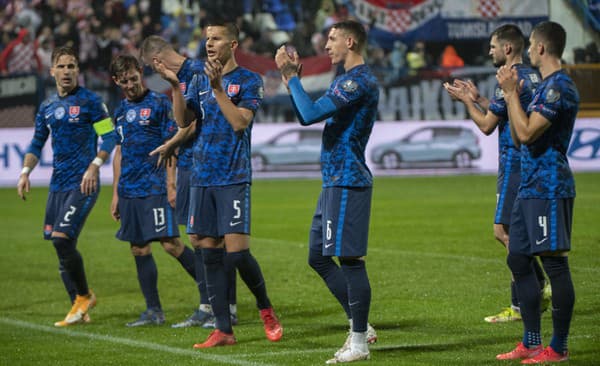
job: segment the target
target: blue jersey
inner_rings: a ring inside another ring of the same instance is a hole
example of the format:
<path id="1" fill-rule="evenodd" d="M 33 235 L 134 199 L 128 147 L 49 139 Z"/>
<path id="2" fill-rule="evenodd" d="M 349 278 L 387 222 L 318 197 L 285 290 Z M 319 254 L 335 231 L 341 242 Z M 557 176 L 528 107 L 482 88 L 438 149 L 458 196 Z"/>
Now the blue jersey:
<path id="1" fill-rule="evenodd" d="M 187 87 L 195 74 L 204 74 L 204 62 L 201 60 L 195 60 L 186 58 L 177 74 L 177 76 L 180 81 L 180 88 L 183 94 L 185 95 L 187 91 Z M 193 138 L 186 141 L 179 146 L 177 165 L 179 169 L 191 170 L 193 164 L 192 160 L 194 139 Z"/>
<path id="2" fill-rule="evenodd" d="M 522 145 L 522 179 L 518 198 L 557 199 L 575 197 L 575 185 L 566 154 L 570 142 L 579 105 L 579 94 L 574 83 L 564 70 L 558 70 L 544 79 L 534 94 L 533 99 L 528 108 L 526 113 L 538 112 L 548 120 L 551 124 L 541 136 L 529 145 Z"/>
<path id="3" fill-rule="evenodd" d="M 188 87 L 188 92 L 185 97 L 188 106 L 196 112 L 198 134 L 194 146 L 194 165 L 191 180 L 191 186 L 220 186 L 245 183 L 251 183 L 250 145 L 251 139 L 252 120 L 246 130 L 236 133 L 223 114 L 214 96 L 207 75 L 196 74 Z M 260 106 L 263 96 L 263 82 L 259 75 L 244 68 L 239 67 L 222 76 L 223 88 L 233 104 L 239 107 L 248 109 L 255 113 Z"/>
<path id="4" fill-rule="evenodd" d="M 92 124 L 108 118 L 107 108 L 102 102 L 99 96 L 87 89 L 78 86 L 67 95 L 62 98 L 56 93 L 42 103 L 36 116 L 34 138 L 43 145 L 51 133 L 52 137 L 53 163 L 53 171 L 50 186 L 50 192 L 65 192 L 73 190 L 79 190 L 83 175 L 92 161 L 97 156 L 97 135 Z"/>
<path id="5" fill-rule="evenodd" d="M 149 153 L 174 135 L 177 131 L 177 127 L 172 117 L 171 104 L 167 96 L 152 91 L 148 91 L 141 100 L 135 101 L 122 100 L 115 112 L 115 118 L 117 131 L 120 136 L 121 154 L 121 173 L 118 185 L 118 193 L 120 197 L 129 198 L 139 198 L 154 195 L 161 195 L 166 194 L 166 169 L 157 167 L 157 157 L 150 157 Z"/>
<path id="6" fill-rule="evenodd" d="M 379 97 L 379 86 L 376 78 L 367 65 L 359 65 L 336 77 L 331 86 L 324 96 L 333 102 L 337 108 L 336 112 L 331 118 L 327 119 L 323 134 L 321 157 L 323 187 L 372 187 L 372 175 L 365 162 L 365 149 L 377 115 L 377 109 Z"/>
<path id="7" fill-rule="evenodd" d="M 507 170 L 516 171 L 520 171 L 520 151 L 513 142 L 509 126 L 508 113 L 502 90 L 497 82 L 496 84 L 494 97 L 490 101 L 489 110 L 500 119 L 498 125 L 499 170 L 503 172 Z M 522 109 L 526 110 L 532 99 L 533 95 L 541 80 L 539 73 L 530 67 L 522 64 L 518 64 L 513 66 L 517 71 L 519 80 L 524 80 L 523 88 L 519 96 Z"/>

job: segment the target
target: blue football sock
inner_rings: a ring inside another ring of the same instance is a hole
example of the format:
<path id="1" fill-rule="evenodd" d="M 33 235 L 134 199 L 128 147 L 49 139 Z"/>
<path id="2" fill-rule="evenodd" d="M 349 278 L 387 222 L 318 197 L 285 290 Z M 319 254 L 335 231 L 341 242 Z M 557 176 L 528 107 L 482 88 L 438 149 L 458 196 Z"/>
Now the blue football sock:
<path id="1" fill-rule="evenodd" d="M 62 264 L 63 263 L 59 263 L 59 273 L 65 288 L 67 292 L 70 299 L 71 303 L 74 303 L 77 292 L 75 285 L 71 279 L 68 273 Z"/>
<path id="2" fill-rule="evenodd" d="M 563 353 L 568 351 L 568 339 L 569 331 L 575 300 L 575 295 L 568 262 L 568 257 L 542 257 L 543 264 L 551 284 L 553 293 L 552 302 L 553 336 L 550 345 L 557 353 Z"/>
<path id="3" fill-rule="evenodd" d="M 227 278 L 224 263 L 224 248 L 203 248 L 202 251 L 206 273 L 206 285 L 209 299 L 216 322 L 216 328 L 227 334 L 233 333 L 230 316 L 229 307 L 227 301 Z"/>
<path id="4" fill-rule="evenodd" d="M 196 277 L 195 262 L 194 253 L 189 247 L 184 245 L 184 248 L 180 256 L 176 258 L 189 275 L 196 281 Z"/>
<path id="5" fill-rule="evenodd" d="M 266 309 L 272 307 L 267 294 L 266 286 L 259 264 L 251 254 L 249 249 L 248 249 L 237 252 L 226 253 L 233 266 L 238 269 L 240 276 L 251 292 L 252 292 L 256 299 L 256 304 L 259 309 Z"/>
<path id="6" fill-rule="evenodd" d="M 541 344 L 541 319 L 540 308 L 541 296 L 539 284 L 533 267 L 531 263 L 534 257 L 513 253 L 509 253 L 507 259 L 507 263 L 513 274 L 517 291 L 524 328 L 523 344 L 527 347 L 534 347 Z"/>
<path id="7" fill-rule="evenodd" d="M 364 260 L 355 259 L 346 259 L 340 258 L 341 268 L 347 283 L 348 293 L 348 300 L 350 309 L 352 316 L 352 332 L 366 332 L 367 328 L 371 297 L 371 289 Z"/>
<path id="8" fill-rule="evenodd" d="M 522 344 L 528 348 L 534 348 L 542 344 L 541 334 L 540 332 L 532 331 L 525 331 L 524 334 Z"/>
<path id="9" fill-rule="evenodd" d="M 324 281 L 330 291 L 342 306 L 346 314 L 348 319 L 351 319 L 352 317 L 348 300 L 348 290 L 345 277 L 341 269 L 332 258 L 323 256 L 319 250 L 314 250 L 311 248 L 309 252 L 309 257 L 308 261 L 310 265 Z"/>
<path id="10" fill-rule="evenodd" d="M 60 266 L 64 268 L 75 287 L 78 295 L 83 296 L 89 294 L 88 286 L 84 268 L 83 260 L 76 248 L 76 241 L 68 238 L 54 237 L 52 241 L 59 259 Z"/>
<path id="11" fill-rule="evenodd" d="M 225 269 L 227 277 L 228 289 L 228 303 L 234 306 L 237 302 L 237 293 L 236 289 L 237 283 L 237 273 L 235 265 L 232 261 L 232 257 L 225 253 L 225 259 L 224 257 L 225 265 Z"/>
<path id="12" fill-rule="evenodd" d="M 196 279 L 197 284 L 200 295 L 200 304 L 209 304 L 208 295 L 206 285 L 206 275 L 204 262 L 202 253 L 202 249 L 198 248 L 194 248 L 194 255 Z"/>
<path id="13" fill-rule="evenodd" d="M 539 259 L 538 258 L 534 258 L 532 262 L 533 267 L 536 275 L 536 277 L 539 283 L 540 289 L 541 287 L 542 291 L 546 283 L 546 279 L 544 275 L 544 271 L 542 268 L 542 264 L 541 264 Z"/>
<path id="14" fill-rule="evenodd" d="M 511 280 L 511 287 L 510 285 L 511 291 L 511 305 L 518 308 L 519 307 L 519 303 L 517 294 L 515 282 Z"/>
<path id="15" fill-rule="evenodd" d="M 158 288 L 157 289 L 158 272 L 157 267 L 152 254 L 141 256 L 134 256 L 139 284 L 143 295 L 145 299 L 147 309 L 153 309 L 157 310 L 162 309 L 159 297 Z"/>

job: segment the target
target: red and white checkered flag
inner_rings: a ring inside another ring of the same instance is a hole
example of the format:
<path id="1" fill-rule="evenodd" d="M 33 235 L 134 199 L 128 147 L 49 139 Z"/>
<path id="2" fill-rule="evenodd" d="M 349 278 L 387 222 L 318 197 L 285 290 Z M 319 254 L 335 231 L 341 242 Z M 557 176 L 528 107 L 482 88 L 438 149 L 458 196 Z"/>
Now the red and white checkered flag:
<path id="1" fill-rule="evenodd" d="M 496 0 L 480 0 L 477 9 L 483 18 L 494 18 L 498 16 L 501 12 L 501 8 L 499 2 Z"/>
<path id="2" fill-rule="evenodd" d="M 396 33 L 401 33 L 406 31 L 410 26 L 412 22 L 412 18 L 410 12 L 404 9 L 396 9 L 394 10 L 388 10 L 386 18 L 386 26 L 389 31 Z"/>

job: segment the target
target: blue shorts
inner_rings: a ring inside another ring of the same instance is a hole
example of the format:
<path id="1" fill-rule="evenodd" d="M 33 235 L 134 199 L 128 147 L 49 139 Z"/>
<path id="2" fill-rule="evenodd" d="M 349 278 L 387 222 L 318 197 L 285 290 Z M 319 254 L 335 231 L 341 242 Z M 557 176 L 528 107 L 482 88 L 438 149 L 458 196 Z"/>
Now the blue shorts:
<path id="1" fill-rule="evenodd" d="M 496 192 L 497 198 L 497 202 L 494 221 L 494 224 L 500 224 L 509 225 L 511 220 L 511 215 L 514 203 L 516 199 L 520 182 L 520 171 L 517 169 L 513 169 L 509 166 L 505 166 L 506 169 L 500 170 L 497 179 L 497 188 Z"/>
<path id="2" fill-rule="evenodd" d="M 250 184 L 245 183 L 236 185 L 205 187 L 190 187 L 190 210 L 187 233 L 202 236 L 206 236 L 214 238 L 218 238 L 230 233 L 250 234 L 250 215 L 251 211 L 250 202 Z"/>
<path id="3" fill-rule="evenodd" d="M 84 195 L 78 190 L 64 192 L 49 192 L 48 197 L 44 222 L 44 240 L 50 240 L 53 231 L 63 233 L 72 239 L 77 239 L 86 220 L 97 199 L 99 191 L 98 190 L 94 193 L 90 195 Z"/>
<path id="4" fill-rule="evenodd" d="M 175 209 L 176 213 L 176 218 L 178 225 L 187 225 L 189 211 L 190 187 L 190 178 L 192 171 L 187 169 L 181 169 L 177 168 L 177 178 L 176 184 L 177 188 L 176 199 L 176 205 Z"/>
<path id="5" fill-rule="evenodd" d="M 368 237 L 372 191 L 372 187 L 360 188 L 327 187 L 321 192 L 311 226 L 310 241 L 310 248 L 322 251 L 323 256 L 354 257 L 361 257 L 367 254 Z"/>
<path id="6" fill-rule="evenodd" d="M 545 200 L 541 199 L 518 199 L 515 202 L 509 235 L 509 248 L 511 252 L 528 255 L 535 255 L 542 252 L 567 251 L 571 250 L 571 235 L 573 206 L 574 198 Z"/>
<path id="7" fill-rule="evenodd" d="M 179 233 L 174 210 L 170 205 L 166 195 L 156 195 L 139 198 L 119 198 L 118 206 L 120 215 L 121 226 L 115 235 L 118 239 L 135 244 L 144 244 L 164 238 L 179 237 Z"/>

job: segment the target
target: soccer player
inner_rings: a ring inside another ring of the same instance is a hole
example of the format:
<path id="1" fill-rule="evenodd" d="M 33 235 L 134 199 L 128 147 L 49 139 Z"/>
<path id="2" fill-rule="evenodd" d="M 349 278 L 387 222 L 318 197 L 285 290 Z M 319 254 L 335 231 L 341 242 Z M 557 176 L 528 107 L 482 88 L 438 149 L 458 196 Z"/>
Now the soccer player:
<path id="1" fill-rule="evenodd" d="M 484 134 L 489 135 L 498 127 L 499 164 L 496 195 L 497 201 L 493 229 L 495 237 L 508 251 L 510 217 L 520 181 L 520 152 L 513 142 L 510 133 L 508 115 L 506 105 L 499 84 L 495 88 L 495 93 L 491 100 L 481 97 L 475 85 L 470 81 L 465 81 L 457 79 L 452 84 L 444 83 L 444 87 L 452 97 L 464 103 L 471 118 Z M 491 34 L 489 54 L 492 58 L 494 66 L 499 67 L 503 65 L 516 69 L 520 78 L 525 81 L 520 97 L 521 104 L 525 109 L 531 101 L 533 92 L 537 87 L 541 79 L 538 73 L 530 67 L 522 64 L 522 54 L 524 47 L 524 37 L 521 31 L 516 25 L 507 24 L 499 27 Z M 513 280 L 511 278 L 511 306 L 503 309 L 500 313 L 483 318 L 486 322 L 495 323 L 521 320 L 519 303 Z M 546 310 L 550 302 L 551 294 L 550 286 L 546 282 L 540 263 L 536 260 L 532 262 L 543 294 L 542 312 Z"/>
<path id="2" fill-rule="evenodd" d="M 172 46 L 161 37 L 153 35 L 146 38 L 143 42 L 141 48 L 141 60 L 152 68 L 154 58 L 176 74 L 180 82 L 179 86 L 182 93 L 186 93 L 188 86 L 194 75 L 204 73 L 204 61 L 187 58 L 175 51 Z M 177 159 L 176 200 L 175 204 L 177 221 L 179 225 L 187 225 L 189 202 L 190 179 L 192 167 L 192 149 L 196 131 L 196 125 L 195 120 L 191 125 L 181 131 L 177 138 L 182 140 L 178 147 Z M 172 325 L 175 328 L 180 328 L 194 326 L 201 326 L 207 328 L 214 328 L 215 320 L 208 299 L 206 287 L 204 268 L 201 248 L 195 248 L 194 255 L 196 270 L 196 278 L 200 295 L 200 306 L 193 314 L 183 321 Z M 236 288 L 236 273 L 235 268 L 230 268 L 227 273 L 228 277 L 228 296 L 232 322 L 237 325 Z"/>
<path id="3" fill-rule="evenodd" d="M 203 343 L 195 344 L 194 349 L 235 344 L 227 300 L 227 282 L 223 252 L 227 251 L 227 259 L 239 272 L 242 279 L 255 297 L 267 338 L 271 341 L 281 340 L 283 329 L 275 314 L 267 293 L 265 282 L 259 265 L 250 252 L 250 187 L 251 181 L 250 146 L 252 122 L 263 97 L 263 85 L 260 75 L 238 66 L 234 56 L 238 43 L 239 31 L 235 24 L 228 22 L 215 22 L 207 27 L 206 47 L 208 58 L 205 64 L 205 74 L 195 75 L 189 84 L 185 99 L 179 88 L 179 78 L 158 59 L 153 60 L 155 69 L 172 85 L 174 114 L 179 127 L 185 128 L 196 118 L 199 132 L 194 145 L 194 169 L 191 180 L 190 205 L 188 228 L 194 247 L 202 249 L 209 298 L 216 321 L 216 328 Z M 176 143 L 169 140 L 167 145 Z"/>
<path id="4" fill-rule="evenodd" d="M 110 70 L 113 80 L 123 91 L 125 98 L 115 111 L 115 122 L 119 138 L 113 162 L 114 177 L 111 213 L 114 219 L 121 222 L 121 226 L 117 233 L 117 239 L 130 242 L 131 252 L 135 259 L 139 283 L 146 302 L 146 309 L 137 320 L 127 323 L 129 327 L 165 323 L 157 286 L 157 269 L 151 250 L 151 241 L 159 241 L 166 251 L 178 260 L 191 277 L 196 279 L 193 251 L 180 241 L 173 208 L 169 202 L 167 192 L 175 192 L 175 164 L 168 164 L 166 168 L 157 168 L 154 160 L 148 153 L 174 135 L 178 128 L 172 118 L 172 107 L 167 96 L 150 91 L 142 84 L 142 67 L 134 56 L 120 55 L 111 60 Z"/>
<path id="5" fill-rule="evenodd" d="M 301 124 L 306 126 L 325 120 L 321 157 L 323 184 L 312 223 L 310 237 L 309 264 L 323 279 L 330 290 L 343 307 L 350 321 L 351 331 L 345 343 L 327 363 L 342 363 L 368 359 L 370 355 L 368 344 L 376 341 L 376 334 L 368 322 L 371 297 L 371 290 L 364 259 L 367 252 L 368 236 L 372 190 L 372 175 L 365 162 L 365 149 L 376 117 L 379 97 L 379 86 L 375 77 L 365 63 L 362 54 L 366 45 L 366 33 L 362 24 L 354 21 L 345 21 L 332 25 L 325 48 L 333 64 L 340 64 L 346 71 L 337 77 L 323 96 L 313 102 L 303 88 L 299 78 L 298 54 L 294 51 L 291 56 L 284 45 L 278 50 L 275 59 L 283 80 L 289 90 L 292 102 Z M 340 266 L 333 260 L 334 255 L 338 257 Z"/>
<path id="6" fill-rule="evenodd" d="M 579 105 L 579 94 L 573 82 L 561 66 L 561 59 L 566 40 L 566 32 L 560 24 L 548 21 L 537 24 L 530 35 L 529 57 L 533 66 L 538 68 L 543 80 L 535 92 L 531 104 L 524 110 L 519 99 L 519 92 L 524 86 L 516 70 L 503 65 L 497 72 L 497 79 L 503 91 L 511 123 L 510 127 L 514 142 L 521 148 L 521 183 L 512 216 L 507 262 L 512 271 L 520 304 L 524 330 L 523 339 L 512 352 L 497 355 L 496 359 L 522 359 L 522 364 L 532 364 L 564 361 L 568 359 L 568 337 L 575 297 L 568 261 L 575 192 L 575 183 L 566 154 L 570 142 Z M 540 288 L 532 266 L 535 255 L 540 257 L 553 289 L 552 304 L 553 335 L 548 347 L 542 347 L 540 305 Z"/>
<path id="7" fill-rule="evenodd" d="M 42 149 L 49 136 L 52 135 L 53 169 L 44 222 L 44 239 L 52 241 L 58 257 L 60 275 L 73 304 L 63 321 L 55 322 L 55 326 L 61 327 L 89 321 L 88 311 L 95 306 L 96 298 L 94 294 L 88 287 L 82 256 L 76 247 L 78 238 L 87 217 L 95 203 L 99 192 L 99 168 L 108 157 L 114 148 L 116 140 L 114 129 L 106 107 L 96 94 L 78 85 L 79 70 L 77 53 L 72 49 L 65 46 L 54 49 L 51 57 L 52 65 L 50 72 L 55 80 L 57 92 L 42 103 L 36 116 L 34 136 L 24 158 L 24 165 L 17 186 L 19 196 L 25 201 L 25 194 L 30 188 L 29 174 L 39 161 Z M 102 144 L 98 152 L 97 143 L 97 136 L 102 136 Z"/>

